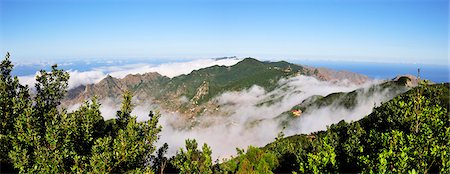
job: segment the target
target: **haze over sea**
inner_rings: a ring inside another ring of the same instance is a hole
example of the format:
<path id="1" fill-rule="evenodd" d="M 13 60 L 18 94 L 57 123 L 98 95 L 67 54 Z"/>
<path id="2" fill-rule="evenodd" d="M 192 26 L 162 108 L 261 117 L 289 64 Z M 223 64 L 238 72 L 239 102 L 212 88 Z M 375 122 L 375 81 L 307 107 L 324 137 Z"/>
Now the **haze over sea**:
<path id="1" fill-rule="evenodd" d="M 366 75 L 375 79 L 390 79 L 394 78 L 398 75 L 402 75 L 406 74 L 417 75 L 417 69 L 421 68 L 421 78 L 430 80 L 437 83 L 450 82 L 450 78 L 449 65 L 418 64 L 396 63 L 385 63 L 365 62 L 343 61 L 313 60 L 289 59 L 288 62 L 298 64 L 316 67 L 323 67 L 335 70 L 344 71 L 348 71 Z M 58 64 L 58 66 L 66 70 L 79 71 L 81 72 L 88 71 L 103 67 L 118 66 L 137 64 L 148 64 L 154 66 L 166 63 L 181 62 L 186 62 L 194 60 L 192 59 L 185 59 L 182 58 L 178 59 L 122 59 L 108 60 L 102 59 L 87 61 L 83 60 L 65 61 L 56 61 L 25 64 L 18 62 L 12 74 L 19 76 L 28 76 L 33 75 L 38 71 L 42 69 L 49 70 L 52 64 Z"/>

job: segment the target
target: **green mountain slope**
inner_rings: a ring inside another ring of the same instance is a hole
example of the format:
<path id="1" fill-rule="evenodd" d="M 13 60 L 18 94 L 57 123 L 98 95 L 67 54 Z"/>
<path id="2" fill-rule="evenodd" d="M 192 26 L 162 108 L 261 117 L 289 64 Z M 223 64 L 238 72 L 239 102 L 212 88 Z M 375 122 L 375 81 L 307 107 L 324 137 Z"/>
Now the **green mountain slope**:
<path id="1" fill-rule="evenodd" d="M 279 79 L 296 74 L 303 74 L 303 67 L 285 62 L 261 62 L 252 58 L 247 58 L 242 61 L 230 67 L 222 66 L 214 66 L 194 71 L 187 75 L 176 76 L 167 83 L 163 93 L 169 94 L 180 89 L 184 89 L 183 95 L 184 95 L 188 98 L 193 99 L 198 92 L 199 87 L 205 84 L 208 84 L 208 92 L 198 98 L 197 102 L 200 104 L 225 91 L 236 91 L 248 88 L 254 85 L 257 85 L 262 87 L 269 91 L 275 88 Z"/>
<path id="2" fill-rule="evenodd" d="M 274 118 L 279 121 L 282 127 L 289 127 L 293 124 L 292 120 L 297 119 L 306 115 L 309 116 L 313 115 L 314 117 L 316 111 L 327 108 L 331 110 L 338 110 L 340 111 L 345 110 L 349 113 L 356 112 L 360 112 L 354 110 L 359 108 L 357 107 L 362 107 L 371 105 L 371 104 L 375 106 L 380 104 L 380 102 L 388 101 L 397 96 L 411 89 L 408 82 L 413 81 L 408 77 L 404 77 L 409 79 L 407 79 L 387 81 L 383 83 L 371 85 L 372 86 L 357 89 L 353 91 L 347 92 L 339 92 L 330 94 L 326 96 L 314 95 L 306 99 L 285 112 Z M 369 103 L 374 102 L 376 103 Z"/>
<path id="3" fill-rule="evenodd" d="M 410 87 L 404 82 L 402 77 L 402 80 L 393 81 L 389 81 L 379 84 L 374 85 L 368 88 L 369 89 L 362 88 L 349 92 L 340 92 L 331 94 L 324 97 L 320 96 L 313 96 L 307 99 L 303 102 L 292 108 L 291 110 L 300 110 L 304 113 L 307 113 L 315 109 L 329 106 L 334 104 L 338 107 L 342 107 L 346 109 L 353 109 L 357 104 L 359 98 L 367 98 L 374 97 L 375 94 L 383 93 L 384 96 L 394 97 L 410 89 Z"/>

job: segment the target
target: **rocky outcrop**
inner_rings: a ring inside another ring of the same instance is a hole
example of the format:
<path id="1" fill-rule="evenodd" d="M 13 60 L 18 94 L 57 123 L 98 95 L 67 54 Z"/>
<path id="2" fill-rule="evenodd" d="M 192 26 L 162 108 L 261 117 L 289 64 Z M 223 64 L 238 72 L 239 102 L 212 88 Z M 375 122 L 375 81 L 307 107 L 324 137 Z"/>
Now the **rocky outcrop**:
<path id="1" fill-rule="evenodd" d="M 417 77 L 413 75 L 408 74 L 406 75 L 400 75 L 391 80 L 398 82 L 396 83 L 403 85 L 404 85 L 408 87 L 412 87 L 417 86 L 419 81 Z"/>
<path id="2" fill-rule="evenodd" d="M 204 81 L 200 87 L 198 89 L 195 95 L 191 100 L 192 104 L 197 105 L 199 100 L 201 100 L 203 96 L 207 95 L 209 90 L 209 83 L 205 81 Z"/>
<path id="3" fill-rule="evenodd" d="M 84 86 L 80 86 L 68 91 L 68 94 L 65 99 L 62 103 L 67 106 L 82 102 L 91 98 L 96 95 L 99 100 L 108 98 L 113 100 L 119 102 L 122 94 L 127 90 L 132 91 L 135 97 L 144 98 L 151 96 L 150 94 L 155 94 L 154 90 L 158 90 L 159 86 L 158 85 L 162 79 L 168 78 L 159 74 L 160 73 L 151 72 L 151 73 L 128 75 L 121 79 L 112 77 L 113 76 L 108 75 L 103 79 L 99 82 L 95 84 L 91 84 Z"/>
<path id="4" fill-rule="evenodd" d="M 348 83 L 358 84 L 362 84 L 366 82 L 371 79 L 369 77 L 364 75 L 352 72 L 346 71 L 337 71 L 325 68 L 321 68 L 307 67 L 308 73 L 312 76 L 316 77 L 318 79 L 326 81 L 337 82 L 342 82 L 344 81 Z"/>

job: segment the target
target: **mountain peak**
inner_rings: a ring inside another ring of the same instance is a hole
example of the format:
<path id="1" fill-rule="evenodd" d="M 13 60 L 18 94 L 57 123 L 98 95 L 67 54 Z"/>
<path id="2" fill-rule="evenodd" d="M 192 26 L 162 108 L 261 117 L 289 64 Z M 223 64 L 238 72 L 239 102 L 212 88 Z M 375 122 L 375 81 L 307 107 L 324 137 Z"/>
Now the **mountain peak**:
<path id="1" fill-rule="evenodd" d="M 108 74 L 105 78 L 100 81 L 100 83 L 111 83 L 117 81 L 115 80 L 119 80 L 115 78 Z"/>
<path id="2" fill-rule="evenodd" d="M 254 58 L 249 57 L 247 58 L 246 58 L 242 60 L 236 64 L 231 67 L 248 68 L 252 69 L 266 65 L 271 62 L 262 62 Z"/>
<path id="3" fill-rule="evenodd" d="M 409 74 L 405 75 L 400 75 L 396 77 L 393 79 L 391 79 L 399 84 L 401 84 L 407 86 L 417 86 L 419 81 L 418 82 L 418 78 L 416 76 Z"/>
<path id="4" fill-rule="evenodd" d="M 251 57 L 248 57 L 244 59 L 237 64 L 242 63 L 262 63 L 262 62 L 256 59 Z"/>
<path id="5" fill-rule="evenodd" d="M 221 60 L 232 59 L 238 59 L 237 56 L 232 56 L 230 57 L 225 57 L 213 58 L 213 60 L 217 61 Z"/>

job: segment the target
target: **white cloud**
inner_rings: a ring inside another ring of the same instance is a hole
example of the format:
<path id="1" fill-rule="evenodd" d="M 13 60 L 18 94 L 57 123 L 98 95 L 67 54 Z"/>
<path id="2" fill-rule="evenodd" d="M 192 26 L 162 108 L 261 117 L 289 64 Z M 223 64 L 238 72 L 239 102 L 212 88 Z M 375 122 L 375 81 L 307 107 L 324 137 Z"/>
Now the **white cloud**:
<path id="1" fill-rule="evenodd" d="M 186 74 L 199 69 L 209 67 L 215 65 L 221 65 L 230 66 L 235 64 L 241 60 L 239 59 L 224 59 L 220 60 L 208 59 L 197 59 L 192 61 L 184 62 L 176 62 L 166 63 L 158 65 L 146 64 L 131 64 L 115 66 L 99 67 L 93 69 L 89 71 L 68 70 L 70 75 L 69 84 L 69 89 L 72 89 L 81 85 L 93 84 L 102 80 L 108 74 L 114 77 L 118 78 L 122 78 L 129 74 L 142 74 L 150 72 L 157 72 L 160 74 L 171 78 L 179 75 Z M 36 82 L 35 77 L 38 73 L 37 71 L 36 74 L 28 76 L 20 76 L 19 79 L 22 84 L 26 84 L 33 88 Z"/>
<path id="2" fill-rule="evenodd" d="M 71 89 L 81 85 L 84 85 L 96 83 L 100 81 L 102 79 L 106 77 L 106 76 L 103 72 L 97 71 L 90 71 L 80 72 L 76 70 L 74 71 L 68 71 L 70 75 L 69 82 L 68 80 L 69 87 L 67 88 Z"/>
<path id="3" fill-rule="evenodd" d="M 66 71 L 70 74 L 70 77 L 68 81 L 68 89 L 72 89 L 81 85 L 93 84 L 98 82 L 102 79 L 106 77 L 106 74 L 100 71 L 88 71 L 80 72 L 76 70 L 74 71 L 70 70 Z M 20 76 L 18 77 L 21 84 L 26 85 L 33 89 L 36 82 L 36 76 L 40 74 L 37 71 L 35 75 L 24 76 Z"/>
<path id="4" fill-rule="evenodd" d="M 121 66 L 116 66 L 100 67 L 95 69 L 95 70 L 104 72 L 108 72 L 111 76 L 118 78 L 122 78 L 129 74 L 140 74 L 148 72 L 157 72 L 160 74 L 171 78 L 180 75 L 184 74 L 188 74 L 194 70 L 196 70 L 216 65 L 220 65 L 229 66 L 233 65 L 240 61 L 240 59 L 224 59 L 220 60 L 208 59 L 197 59 L 192 61 L 184 62 L 174 62 L 161 64 L 156 66 L 149 64 L 133 64 Z"/>
<path id="5" fill-rule="evenodd" d="M 37 75 L 31 75 L 29 76 L 19 76 L 18 79 L 19 77 L 19 82 L 23 85 L 27 85 L 31 88 L 34 88 L 34 84 L 36 83 L 35 76 Z"/>

